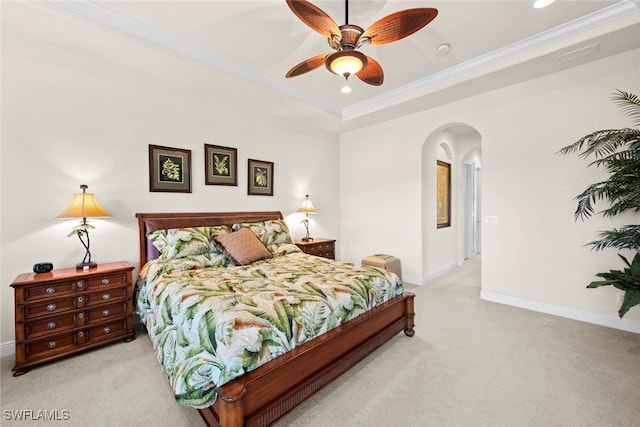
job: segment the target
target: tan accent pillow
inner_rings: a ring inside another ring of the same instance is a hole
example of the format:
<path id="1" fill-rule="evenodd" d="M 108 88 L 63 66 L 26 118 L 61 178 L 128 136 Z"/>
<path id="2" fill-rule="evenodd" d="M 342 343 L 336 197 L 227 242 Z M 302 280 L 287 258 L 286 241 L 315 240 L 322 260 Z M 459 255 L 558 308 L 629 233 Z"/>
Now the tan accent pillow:
<path id="1" fill-rule="evenodd" d="M 235 232 L 224 234 L 220 234 L 214 237 L 214 240 L 220 244 L 227 255 L 233 260 L 236 265 L 248 265 L 255 261 L 273 257 L 267 249 L 251 230 L 246 227 Z"/>

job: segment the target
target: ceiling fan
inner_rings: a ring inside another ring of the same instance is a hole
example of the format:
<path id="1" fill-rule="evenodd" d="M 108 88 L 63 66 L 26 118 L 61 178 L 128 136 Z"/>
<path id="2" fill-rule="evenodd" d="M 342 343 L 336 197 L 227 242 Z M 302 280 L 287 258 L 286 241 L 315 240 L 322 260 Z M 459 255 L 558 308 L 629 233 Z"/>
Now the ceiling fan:
<path id="1" fill-rule="evenodd" d="M 352 75 L 356 75 L 360 80 L 368 84 L 376 86 L 382 85 L 384 78 L 383 70 L 378 62 L 357 50 L 364 44 L 379 45 L 397 41 L 414 33 L 427 25 L 437 16 L 438 12 L 436 8 L 415 8 L 394 13 L 379 20 L 366 29 L 348 23 L 348 0 L 345 0 L 345 24 L 338 26 L 332 18 L 319 8 L 305 0 L 286 0 L 287 4 L 296 16 L 313 30 L 328 38 L 328 43 L 336 52 L 329 54 L 321 54 L 310 58 L 296 65 L 287 72 L 286 77 L 291 78 L 313 70 L 324 64 L 328 70 L 347 79 Z"/>

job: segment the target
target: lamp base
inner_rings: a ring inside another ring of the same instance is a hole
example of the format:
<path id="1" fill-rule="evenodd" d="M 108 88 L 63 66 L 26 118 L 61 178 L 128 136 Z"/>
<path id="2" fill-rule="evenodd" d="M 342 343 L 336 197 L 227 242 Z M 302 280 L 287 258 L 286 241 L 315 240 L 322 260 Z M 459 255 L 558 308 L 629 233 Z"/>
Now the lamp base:
<path id="1" fill-rule="evenodd" d="M 300 240 L 307 242 L 308 241 L 312 241 L 315 240 L 311 237 L 304 237 Z"/>
<path id="2" fill-rule="evenodd" d="M 93 262 L 84 262 L 76 264 L 76 268 L 77 270 L 81 270 L 93 268 L 97 267 L 97 263 Z"/>

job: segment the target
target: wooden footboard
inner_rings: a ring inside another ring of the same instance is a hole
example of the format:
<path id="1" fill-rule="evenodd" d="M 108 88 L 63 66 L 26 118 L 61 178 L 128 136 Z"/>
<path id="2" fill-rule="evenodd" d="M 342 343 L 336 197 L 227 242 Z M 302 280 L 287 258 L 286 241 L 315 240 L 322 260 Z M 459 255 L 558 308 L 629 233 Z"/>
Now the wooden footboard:
<path id="1" fill-rule="evenodd" d="M 399 332 L 403 331 L 408 336 L 414 336 L 414 293 L 406 292 L 401 295 L 348 322 L 241 377 L 220 387 L 216 403 L 211 407 L 200 410 L 200 414 L 209 426 L 233 427 L 246 426 L 265 426 L 270 425 L 321 388 L 349 369 Z"/>

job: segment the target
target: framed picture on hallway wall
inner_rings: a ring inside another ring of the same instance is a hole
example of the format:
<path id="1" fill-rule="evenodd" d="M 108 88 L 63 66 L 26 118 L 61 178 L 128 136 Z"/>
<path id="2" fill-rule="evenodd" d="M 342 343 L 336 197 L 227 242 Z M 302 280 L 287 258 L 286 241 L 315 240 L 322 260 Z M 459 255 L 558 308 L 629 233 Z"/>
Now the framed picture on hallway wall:
<path id="1" fill-rule="evenodd" d="M 437 160 L 437 228 L 451 227 L 451 164 Z"/>
<path id="2" fill-rule="evenodd" d="M 191 193 L 191 150 L 182 149 L 153 145 L 149 145 L 149 183 L 151 192 L 182 192 Z"/>

